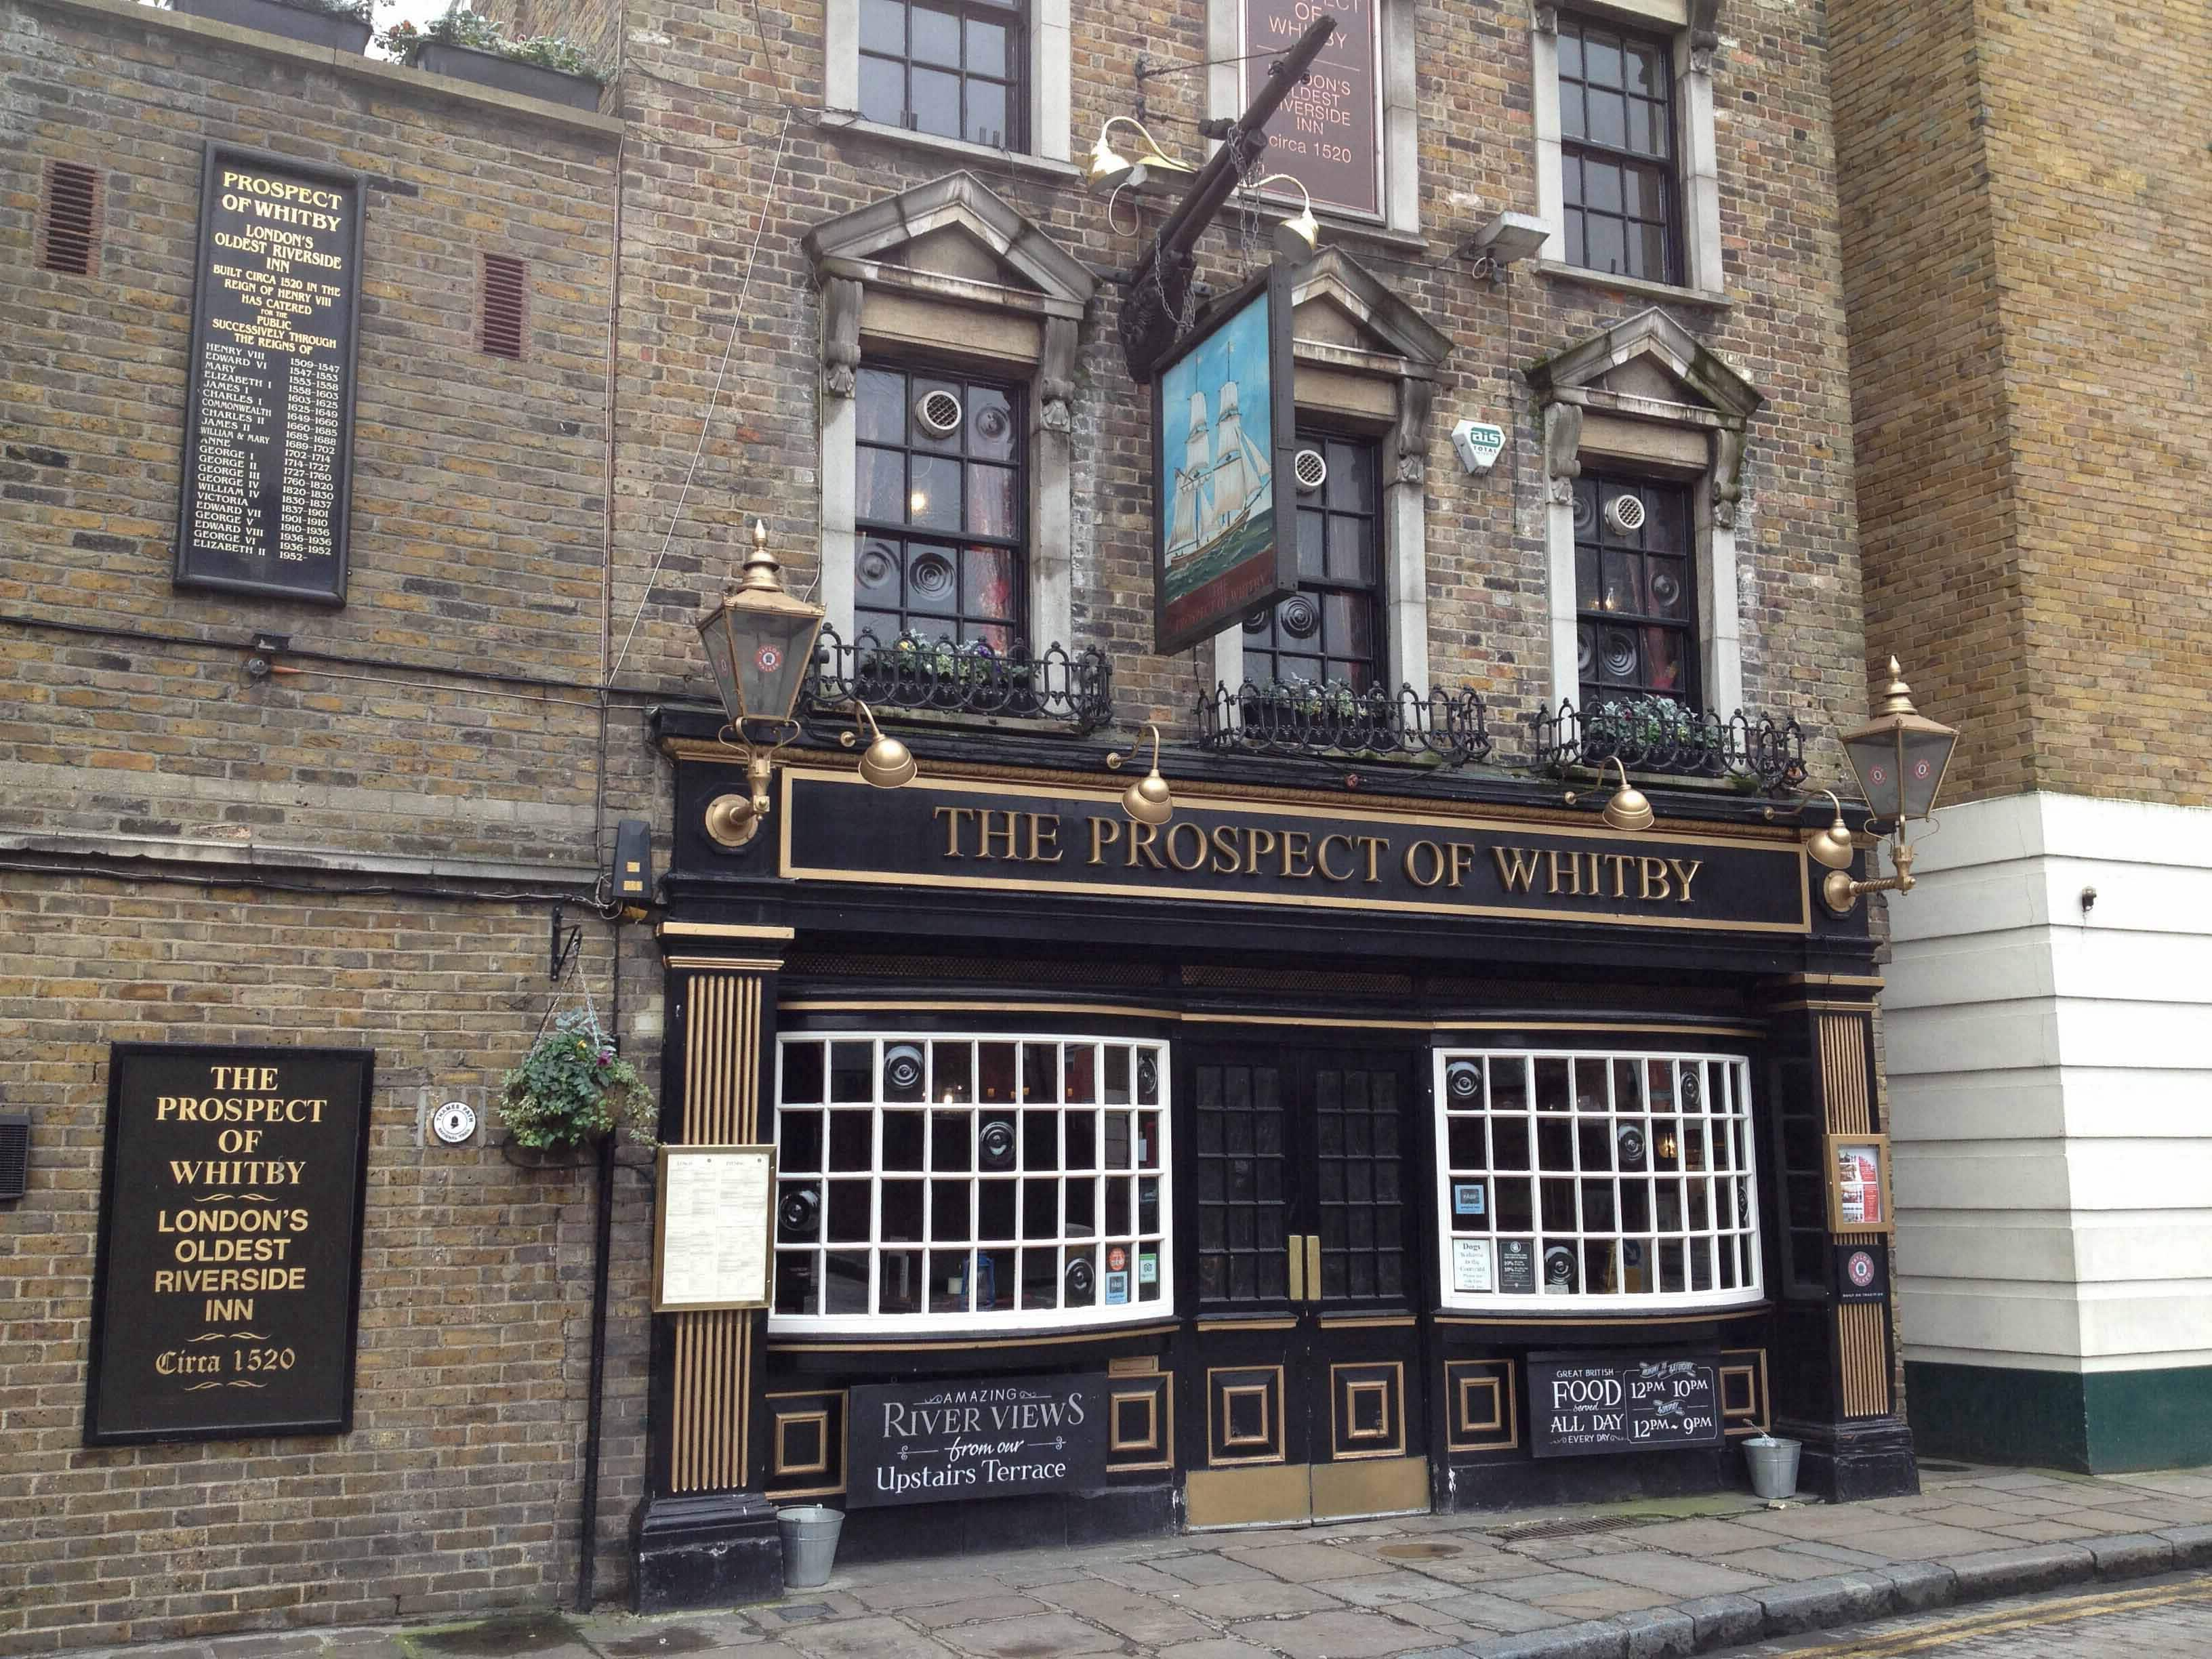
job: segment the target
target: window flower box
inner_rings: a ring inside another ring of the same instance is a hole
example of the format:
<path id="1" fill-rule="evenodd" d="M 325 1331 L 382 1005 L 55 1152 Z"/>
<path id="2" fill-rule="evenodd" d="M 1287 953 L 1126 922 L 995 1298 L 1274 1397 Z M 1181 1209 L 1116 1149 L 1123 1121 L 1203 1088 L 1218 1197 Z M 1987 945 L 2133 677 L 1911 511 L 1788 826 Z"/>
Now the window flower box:
<path id="1" fill-rule="evenodd" d="M 456 44 L 433 41 L 423 44 L 411 63 L 416 68 L 510 93 L 584 110 L 597 111 L 603 87 L 598 80 L 581 75 L 561 71 L 517 58 Z"/>
<path id="2" fill-rule="evenodd" d="M 317 5 L 288 3 L 288 0 L 171 0 L 175 13 L 265 33 L 353 55 L 365 53 L 374 30 L 366 9 L 335 9 Z"/>

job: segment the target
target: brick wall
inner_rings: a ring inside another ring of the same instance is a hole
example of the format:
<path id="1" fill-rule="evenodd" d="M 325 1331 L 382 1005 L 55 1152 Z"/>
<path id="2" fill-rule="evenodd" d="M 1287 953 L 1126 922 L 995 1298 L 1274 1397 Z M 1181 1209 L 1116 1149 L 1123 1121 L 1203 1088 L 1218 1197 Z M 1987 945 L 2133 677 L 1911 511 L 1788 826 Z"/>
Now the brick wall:
<path id="1" fill-rule="evenodd" d="M 2211 216 L 2203 143 L 2172 112 L 2202 106 L 2212 85 L 2212 37 L 2201 6 L 2049 8 L 1966 0 L 1844 0 L 1836 7 L 1835 65 L 1870 647 L 1899 650 L 1923 705 L 1966 730 L 1953 780 L 1957 796 L 2041 789 L 2204 805 L 2208 744 L 2200 714 L 2212 685 L 2203 641 L 2212 634 L 2212 532 L 2190 507 L 2212 439 L 2201 386 Z"/>

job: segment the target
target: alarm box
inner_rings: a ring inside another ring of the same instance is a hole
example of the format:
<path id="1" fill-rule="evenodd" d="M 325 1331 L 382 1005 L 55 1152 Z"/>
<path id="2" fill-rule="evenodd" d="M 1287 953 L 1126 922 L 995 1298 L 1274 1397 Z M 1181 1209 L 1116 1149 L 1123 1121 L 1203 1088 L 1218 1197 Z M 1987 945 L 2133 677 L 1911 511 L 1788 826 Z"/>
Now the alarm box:
<path id="1" fill-rule="evenodd" d="M 624 819 L 617 824 L 611 875 L 611 890 L 615 902 L 627 908 L 642 908 L 651 904 L 653 885 L 650 823 L 645 820 Z"/>

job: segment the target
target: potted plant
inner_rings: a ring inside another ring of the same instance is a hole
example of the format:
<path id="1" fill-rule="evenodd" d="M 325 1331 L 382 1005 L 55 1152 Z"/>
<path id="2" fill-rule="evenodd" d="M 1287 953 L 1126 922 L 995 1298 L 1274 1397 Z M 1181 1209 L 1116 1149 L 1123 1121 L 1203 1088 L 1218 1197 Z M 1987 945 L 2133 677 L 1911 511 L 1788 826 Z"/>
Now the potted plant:
<path id="1" fill-rule="evenodd" d="M 372 0 L 172 0 L 172 8 L 176 13 L 267 33 L 356 56 L 365 52 L 373 35 Z"/>
<path id="2" fill-rule="evenodd" d="M 537 1041 L 521 1065 L 504 1075 L 497 1103 L 500 1117 L 516 1146 L 540 1153 L 573 1150 L 621 1127 L 644 1144 L 653 1144 L 655 1103 L 633 1065 L 619 1055 L 589 1011 L 578 1011 L 559 1016 Z"/>
<path id="3" fill-rule="evenodd" d="M 1601 767 L 1616 756 L 1632 769 L 1709 773 L 1720 771 L 1724 749 L 1724 732 L 1684 705 L 1664 696 L 1607 699 L 1585 713 L 1582 732 L 1583 763 Z"/>
<path id="4" fill-rule="evenodd" d="M 500 23 L 465 9 L 458 2 L 422 28 L 404 21 L 386 31 L 379 41 L 389 55 L 410 66 L 522 95 L 588 110 L 597 110 L 606 75 L 582 50 L 563 38 L 547 35 L 517 40 L 507 36 Z"/>

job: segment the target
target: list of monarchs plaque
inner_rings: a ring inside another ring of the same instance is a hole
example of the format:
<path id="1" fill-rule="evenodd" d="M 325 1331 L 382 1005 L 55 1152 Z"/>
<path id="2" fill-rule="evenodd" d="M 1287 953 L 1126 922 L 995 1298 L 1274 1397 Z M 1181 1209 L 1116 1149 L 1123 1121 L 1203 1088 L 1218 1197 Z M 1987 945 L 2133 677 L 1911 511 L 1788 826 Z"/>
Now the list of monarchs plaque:
<path id="1" fill-rule="evenodd" d="M 373 1051 L 117 1043 L 112 1049 L 85 1435 L 88 1445 L 344 1432 L 350 1427 Z"/>
<path id="2" fill-rule="evenodd" d="M 231 147 L 210 145 L 205 153 L 175 572 L 178 583 L 342 605 L 344 601 L 363 186 L 360 176 Z"/>

